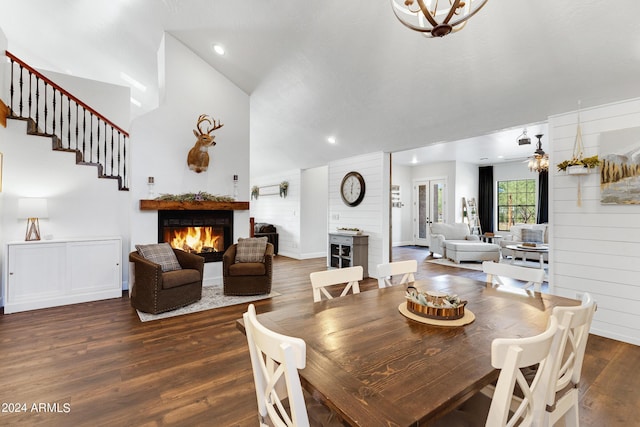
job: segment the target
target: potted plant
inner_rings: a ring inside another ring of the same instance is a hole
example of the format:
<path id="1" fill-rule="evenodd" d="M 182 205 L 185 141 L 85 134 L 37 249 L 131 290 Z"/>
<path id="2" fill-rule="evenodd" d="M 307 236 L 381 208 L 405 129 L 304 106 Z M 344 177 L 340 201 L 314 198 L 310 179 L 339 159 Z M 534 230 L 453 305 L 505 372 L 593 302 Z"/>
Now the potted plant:
<path id="1" fill-rule="evenodd" d="M 569 160 L 566 160 L 558 164 L 557 165 L 558 171 L 563 171 L 569 174 L 587 174 L 591 172 L 591 170 L 599 166 L 600 162 L 598 155 L 582 158 L 575 157 Z"/>
<path id="2" fill-rule="evenodd" d="M 280 183 L 279 188 L 280 197 L 285 197 L 286 199 L 289 183 L 286 181 L 284 181 Z"/>

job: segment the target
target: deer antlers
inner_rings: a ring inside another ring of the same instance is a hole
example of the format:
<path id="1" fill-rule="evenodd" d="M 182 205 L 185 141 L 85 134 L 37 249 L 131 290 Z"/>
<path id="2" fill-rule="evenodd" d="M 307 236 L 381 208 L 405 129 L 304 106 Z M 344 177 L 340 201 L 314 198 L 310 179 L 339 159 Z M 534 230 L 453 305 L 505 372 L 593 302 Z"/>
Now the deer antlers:
<path id="1" fill-rule="evenodd" d="M 203 115 L 200 115 L 197 122 L 197 126 L 196 126 L 201 135 L 205 134 L 209 134 L 215 130 L 216 130 L 220 128 L 225 124 L 221 124 L 219 119 L 216 123 L 216 120 L 205 114 L 201 114 Z M 205 133 L 200 127 L 204 122 L 208 122 L 209 124 L 213 125 L 213 128 L 209 128 Z"/>

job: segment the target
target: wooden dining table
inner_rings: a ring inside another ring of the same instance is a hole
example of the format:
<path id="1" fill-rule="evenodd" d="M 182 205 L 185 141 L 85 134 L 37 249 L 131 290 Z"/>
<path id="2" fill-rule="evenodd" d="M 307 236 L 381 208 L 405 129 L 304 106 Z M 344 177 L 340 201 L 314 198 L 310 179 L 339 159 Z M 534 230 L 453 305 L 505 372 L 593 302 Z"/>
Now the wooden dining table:
<path id="1" fill-rule="evenodd" d="M 497 378 L 499 372 L 491 366 L 491 341 L 500 337 L 516 338 L 535 335 L 544 331 L 553 306 L 578 305 L 579 301 L 511 287 L 493 287 L 482 282 L 460 276 L 444 275 L 412 283 L 419 290 L 433 290 L 457 295 L 468 302 L 465 309 L 476 315 L 473 322 L 463 326 L 434 326 L 409 319 L 399 312 L 399 307 L 405 300 L 405 285 L 400 285 L 314 303 L 308 302 L 258 315 L 259 321 L 276 332 L 301 338 L 306 342 L 307 359 L 305 368 L 299 371 L 302 385 L 314 398 L 332 409 L 351 426 L 423 426 L 450 411 Z M 240 319 L 236 325 L 244 332 L 243 324 Z"/>

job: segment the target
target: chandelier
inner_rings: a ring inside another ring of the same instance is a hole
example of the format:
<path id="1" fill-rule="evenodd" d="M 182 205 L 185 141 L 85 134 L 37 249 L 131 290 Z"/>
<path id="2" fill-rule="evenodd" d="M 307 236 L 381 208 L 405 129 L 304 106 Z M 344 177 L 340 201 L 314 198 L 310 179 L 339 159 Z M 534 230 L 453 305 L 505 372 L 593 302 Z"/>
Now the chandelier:
<path id="1" fill-rule="evenodd" d="M 437 0 L 391 0 L 393 11 L 402 24 L 411 29 L 420 32 L 427 38 L 442 37 L 452 32 L 456 32 L 462 29 L 466 24 L 467 20 L 475 14 L 486 4 L 488 0 L 444 0 L 440 2 Z"/>
<path id="2" fill-rule="evenodd" d="M 549 163 L 549 158 L 542 148 L 541 143 L 541 138 L 544 134 L 539 134 L 534 137 L 538 138 L 537 147 L 535 151 L 533 156 L 529 160 L 528 166 L 531 172 L 539 172 L 548 171 Z"/>

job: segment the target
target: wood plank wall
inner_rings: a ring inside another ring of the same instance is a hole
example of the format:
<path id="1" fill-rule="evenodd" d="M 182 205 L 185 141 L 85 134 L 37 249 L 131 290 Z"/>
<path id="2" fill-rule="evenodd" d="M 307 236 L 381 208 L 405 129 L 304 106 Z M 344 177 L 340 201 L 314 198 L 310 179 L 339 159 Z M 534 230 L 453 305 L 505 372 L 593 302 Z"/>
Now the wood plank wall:
<path id="1" fill-rule="evenodd" d="M 640 341 L 640 248 L 640 205 L 601 205 L 600 200 L 600 179 L 598 173 L 580 177 L 566 175 L 556 171 L 555 165 L 561 161 L 572 157 L 577 125 L 577 111 L 548 118 L 551 138 L 550 199 L 550 235 L 552 251 L 550 270 L 552 293 L 574 298 L 585 291 L 591 293 L 598 302 L 598 310 L 594 319 L 592 333 L 638 345 Z M 640 98 L 583 110 L 580 114 L 585 157 L 610 153 L 601 143 L 601 133 L 640 126 Z M 578 206 L 578 183 L 581 187 L 581 206 Z M 640 141 L 635 142 L 640 148 Z"/>

